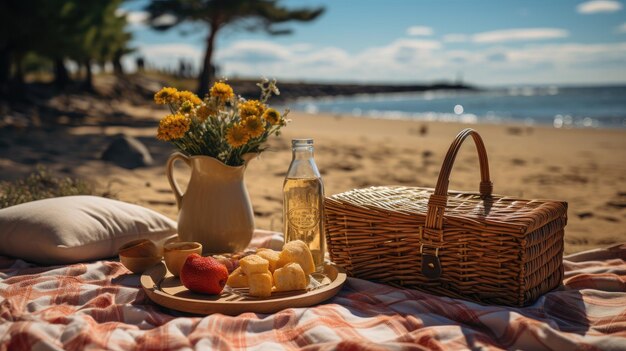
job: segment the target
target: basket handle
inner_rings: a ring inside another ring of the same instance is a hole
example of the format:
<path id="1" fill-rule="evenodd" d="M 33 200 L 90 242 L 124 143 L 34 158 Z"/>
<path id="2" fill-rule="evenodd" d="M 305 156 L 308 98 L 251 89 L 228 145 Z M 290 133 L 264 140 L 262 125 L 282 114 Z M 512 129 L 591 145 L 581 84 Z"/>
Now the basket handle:
<path id="1" fill-rule="evenodd" d="M 441 230 L 443 225 L 443 220 L 445 209 L 447 203 L 449 179 L 452 167 L 455 161 L 456 156 L 463 142 L 468 136 L 472 136 L 478 152 L 480 166 L 481 180 L 479 188 L 479 192 L 483 198 L 491 196 L 493 185 L 490 180 L 487 153 L 482 139 L 476 131 L 470 128 L 462 130 L 456 137 L 447 153 L 442 166 L 434 192 L 429 199 L 426 219 L 425 228 L 432 229 Z M 440 241 L 444 241 L 440 234 Z"/>

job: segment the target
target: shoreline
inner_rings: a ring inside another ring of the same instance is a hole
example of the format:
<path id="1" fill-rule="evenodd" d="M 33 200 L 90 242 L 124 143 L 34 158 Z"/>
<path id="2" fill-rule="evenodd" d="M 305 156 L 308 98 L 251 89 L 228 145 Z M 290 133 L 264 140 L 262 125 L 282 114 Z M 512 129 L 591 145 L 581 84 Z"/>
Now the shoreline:
<path id="1" fill-rule="evenodd" d="M 626 106 L 620 98 L 626 91 L 624 87 L 607 87 L 602 90 L 589 92 L 581 88 L 560 88 L 555 87 L 533 88 L 515 88 L 480 91 L 436 91 L 416 93 L 366 94 L 350 96 L 318 97 L 303 97 L 280 104 L 286 107 L 290 107 L 295 111 L 355 116 L 365 118 L 404 119 L 423 121 L 459 121 L 465 123 L 486 123 L 519 124 L 532 126 L 547 125 L 557 128 L 585 128 L 622 129 L 626 128 Z M 599 94 L 603 97 L 593 98 L 594 94 Z"/>
<path id="2" fill-rule="evenodd" d="M 461 124 L 471 126 L 493 125 L 496 126 L 524 128 L 541 128 L 557 130 L 589 130 L 612 131 L 626 131 L 626 124 L 622 127 L 617 126 L 613 127 L 603 126 L 583 126 L 569 125 L 561 127 L 556 127 L 552 124 L 535 122 L 528 123 L 521 120 L 512 119 L 490 120 L 482 120 L 478 119 L 473 121 L 469 121 L 437 119 L 433 119 L 405 116 L 382 116 L 376 115 L 374 111 L 370 114 L 357 115 L 340 112 L 334 113 L 325 111 L 315 112 L 310 112 L 299 110 L 290 110 L 290 114 L 308 115 L 311 116 L 322 115 L 331 116 L 334 118 L 353 118 L 357 120 L 364 119 L 369 119 L 385 121 L 401 121 L 421 123 L 442 123 Z M 458 116 L 452 113 L 443 115 Z M 439 114 L 434 112 L 432 114 Z"/>

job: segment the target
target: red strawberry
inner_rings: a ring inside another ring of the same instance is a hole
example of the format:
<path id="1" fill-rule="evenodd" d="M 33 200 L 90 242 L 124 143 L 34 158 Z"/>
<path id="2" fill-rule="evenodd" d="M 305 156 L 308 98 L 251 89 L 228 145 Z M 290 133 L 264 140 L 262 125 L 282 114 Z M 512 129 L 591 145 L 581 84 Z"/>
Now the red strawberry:
<path id="1" fill-rule="evenodd" d="M 220 294 L 226 284 L 228 277 L 228 271 L 226 267 L 214 258 L 210 257 L 203 257 L 195 253 L 188 256 L 181 270 L 180 279 L 184 286 L 189 290 L 200 293 L 213 294 Z"/>

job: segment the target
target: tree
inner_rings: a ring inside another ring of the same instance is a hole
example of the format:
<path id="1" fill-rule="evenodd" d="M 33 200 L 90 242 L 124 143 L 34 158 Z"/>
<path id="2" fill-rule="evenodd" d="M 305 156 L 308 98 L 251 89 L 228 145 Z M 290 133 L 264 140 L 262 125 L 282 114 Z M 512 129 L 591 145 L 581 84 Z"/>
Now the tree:
<path id="1" fill-rule="evenodd" d="M 146 8 L 150 15 L 149 20 L 151 26 L 158 30 L 167 30 L 185 22 L 191 22 L 202 23 L 208 26 L 209 31 L 206 41 L 206 46 L 202 70 L 198 79 L 198 93 L 202 96 L 207 93 L 209 84 L 213 78 L 213 66 L 212 61 L 216 36 L 224 27 L 240 25 L 245 29 L 251 31 L 262 30 L 272 35 L 289 34 L 293 30 L 286 28 L 277 29 L 274 25 L 294 21 L 307 22 L 315 19 L 324 12 L 324 8 L 309 8 L 289 9 L 280 5 L 278 0 L 153 0 Z M 164 21 L 169 16 L 173 21 Z"/>
<path id="2" fill-rule="evenodd" d="M 32 41 L 37 41 L 37 35 L 41 34 L 29 29 L 37 27 L 41 12 L 29 2 L 17 0 L 5 0 L 0 2 L 0 94 L 5 95 L 8 91 L 8 84 L 11 77 L 11 66 L 17 61 L 17 76 L 13 77 L 18 81 L 22 79 L 20 70 L 22 66 L 19 62 L 26 52 L 29 46 Z"/>
<path id="3" fill-rule="evenodd" d="M 74 14 L 76 18 L 74 22 L 79 27 L 75 35 L 71 36 L 72 46 L 72 51 L 68 53 L 69 57 L 85 67 L 84 89 L 93 90 L 92 75 L 92 65 L 97 62 L 103 67 L 105 62 L 112 61 L 117 70 L 121 70 L 121 65 L 117 67 L 122 54 L 130 52 L 127 45 L 131 38 L 130 34 L 124 31 L 126 24 L 126 15 L 117 15 L 117 10 L 122 0 L 98 1 L 91 1 L 79 0 L 76 4 Z"/>
<path id="4" fill-rule="evenodd" d="M 32 54 L 42 58 L 48 58 L 53 64 L 55 83 L 62 88 L 69 80 L 69 75 L 64 62 L 68 59 L 74 60 L 86 69 L 86 87 L 91 89 L 91 63 L 96 62 L 101 63 L 110 61 L 119 63 L 120 56 L 130 51 L 127 46 L 131 38 L 130 34 L 124 31 L 127 22 L 126 17 L 115 12 L 123 0 L 111 0 L 107 1 L 95 0 L 2 0 L 0 4 L 0 92 L 8 92 L 8 83 L 12 64 L 14 68 L 14 81 L 19 82 L 23 79 L 25 58 Z"/>

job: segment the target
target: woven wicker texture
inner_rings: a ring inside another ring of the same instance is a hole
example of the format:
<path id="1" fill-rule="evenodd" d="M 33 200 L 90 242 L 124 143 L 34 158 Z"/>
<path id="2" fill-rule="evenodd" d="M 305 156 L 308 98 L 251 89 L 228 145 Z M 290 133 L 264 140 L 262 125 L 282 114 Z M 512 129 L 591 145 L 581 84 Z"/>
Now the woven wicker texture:
<path id="1" fill-rule="evenodd" d="M 440 295 L 466 298 L 477 302 L 519 306 L 529 304 L 541 295 L 559 285 L 563 276 L 562 260 L 564 227 L 567 221 L 567 203 L 560 201 L 519 199 L 491 194 L 492 188 L 490 180 L 486 152 L 480 136 L 474 130 L 466 129 L 459 134 L 448 151 L 435 189 L 410 187 L 373 187 L 355 190 L 329 197 L 325 201 L 326 235 L 331 259 L 344 267 L 351 276 L 382 282 L 392 285 L 421 289 Z M 477 145 L 481 171 L 480 193 L 448 191 L 448 178 L 457 153 L 463 140 L 471 135 Z M 441 274 L 434 279 L 428 279 L 421 264 L 424 257 L 441 265 Z"/>

